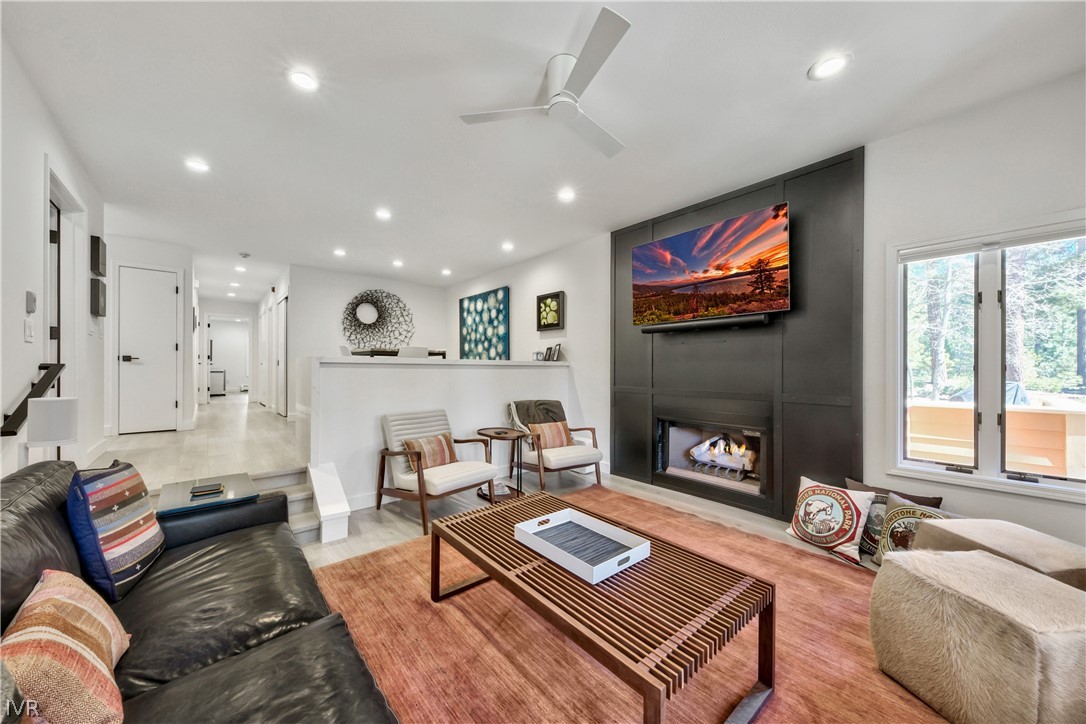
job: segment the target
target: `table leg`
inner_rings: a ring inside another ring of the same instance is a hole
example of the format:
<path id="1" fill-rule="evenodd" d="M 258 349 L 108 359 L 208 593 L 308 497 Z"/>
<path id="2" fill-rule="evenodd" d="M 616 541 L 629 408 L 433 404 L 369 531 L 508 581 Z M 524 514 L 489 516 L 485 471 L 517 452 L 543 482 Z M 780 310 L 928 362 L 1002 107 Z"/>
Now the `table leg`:
<path id="1" fill-rule="evenodd" d="M 430 593 L 432 602 L 438 602 L 455 594 L 483 583 L 491 578 L 485 573 L 474 576 L 444 588 L 441 587 L 440 566 L 440 536 L 432 530 L 431 535 L 431 556 Z"/>
<path id="2" fill-rule="evenodd" d="M 745 697 L 735 708 L 726 720 L 726 724 L 747 724 L 755 717 L 771 696 L 773 692 L 775 672 L 775 616 L 774 601 L 772 599 L 759 615 L 758 627 L 759 635 L 758 680 Z"/>
<path id="3" fill-rule="evenodd" d="M 661 687 L 660 689 L 648 690 L 644 691 L 643 706 L 643 724 L 664 724 L 666 720 L 666 688 Z"/>

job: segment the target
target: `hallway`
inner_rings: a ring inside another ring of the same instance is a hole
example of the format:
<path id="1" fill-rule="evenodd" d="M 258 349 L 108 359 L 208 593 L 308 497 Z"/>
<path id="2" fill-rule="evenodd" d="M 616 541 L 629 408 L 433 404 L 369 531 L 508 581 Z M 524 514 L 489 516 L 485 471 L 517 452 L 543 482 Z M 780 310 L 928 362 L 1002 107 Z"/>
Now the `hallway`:
<path id="1" fill-rule="evenodd" d="M 207 476 L 240 472 L 259 473 L 297 469 L 305 466 L 308 459 L 308 429 L 305 423 L 290 421 L 256 403 L 249 403 L 247 393 L 233 393 L 199 406 L 194 430 L 187 431 L 131 434 L 107 438 L 107 449 L 95 459 L 91 467 L 107 467 L 115 458 L 132 463 L 140 472 L 149 488 L 156 489 L 167 483 Z"/>

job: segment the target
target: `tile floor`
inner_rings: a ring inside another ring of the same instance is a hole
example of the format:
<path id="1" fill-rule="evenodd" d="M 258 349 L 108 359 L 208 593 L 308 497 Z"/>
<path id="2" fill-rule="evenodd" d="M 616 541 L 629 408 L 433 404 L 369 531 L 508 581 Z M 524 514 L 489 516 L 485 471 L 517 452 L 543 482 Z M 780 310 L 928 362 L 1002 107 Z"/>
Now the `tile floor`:
<path id="1" fill-rule="evenodd" d="M 151 489 L 156 489 L 167 483 L 211 475 L 241 472 L 258 473 L 296 469 L 306 466 L 308 458 L 308 427 L 281 416 L 249 400 L 246 393 L 233 393 L 199 406 L 194 430 L 185 431 L 130 434 L 107 438 L 107 449 L 94 460 L 92 467 L 106 466 L 115 458 L 130 462 L 138 468 Z"/>

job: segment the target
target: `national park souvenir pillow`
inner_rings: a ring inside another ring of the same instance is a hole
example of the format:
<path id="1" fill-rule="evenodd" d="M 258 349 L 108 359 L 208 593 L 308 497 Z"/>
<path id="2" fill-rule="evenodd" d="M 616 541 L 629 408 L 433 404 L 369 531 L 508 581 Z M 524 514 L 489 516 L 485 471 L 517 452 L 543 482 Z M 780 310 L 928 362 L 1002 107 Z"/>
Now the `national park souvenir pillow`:
<path id="1" fill-rule="evenodd" d="M 851 490 L 870 492 L 875 494 L 861 538 L 860 545 L 860 551 L 874 557 L 877 552 L 886 511 L 887 496 L 891 493 L 923 506 L 937 508 L 941 506 L 942 497 L 930 497 L 918 496 L 865 485 L 861 482 L 846 477 L 846 487 Z"/>
<path id="2" fill-rule="evenodd" d="M 882 534 L 874 560 L 875 563 L 881 565 L 884 554 L 890 551 L 910 550 L 919 522 L 925 519 L 946 519 L 963 517 L 936 508 L 920 505 L 891 492 L 888 497 L 885 518 L 882 527 Z"/>
<path id="3" fill-rule="evenodd" d="M 788 532 L 796 538 L 826 550 L 850 562 L 859 563 L 859 542 L 874 495 L 870 492 L 854 491 L 827 485 L 802 477 L 794 515 Z"/>
<path id="4" fill-rule="evenodd" d="M 119 601 L 147 570 L 164 549 L 164 537 L 148 495 L 148 490 L 139 472 L 130 464 L 114 460 L 109 468 L 76 471 L 70 484 L 67 499 L 69 523 L 84 572 L 93 586 L 111 603 Z"/>

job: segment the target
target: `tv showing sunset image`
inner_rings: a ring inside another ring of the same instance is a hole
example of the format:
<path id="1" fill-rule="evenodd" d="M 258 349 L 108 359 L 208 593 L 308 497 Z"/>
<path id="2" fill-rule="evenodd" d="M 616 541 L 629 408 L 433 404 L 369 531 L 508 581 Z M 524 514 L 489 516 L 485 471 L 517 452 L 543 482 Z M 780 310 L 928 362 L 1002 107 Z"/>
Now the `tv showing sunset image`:
<path id="1" fill-rule="evenodd" d="M 636 326 L 789 310 L 790 306 L 788 204 L 784 203 L 633 248 L 633 321 Z"/>

